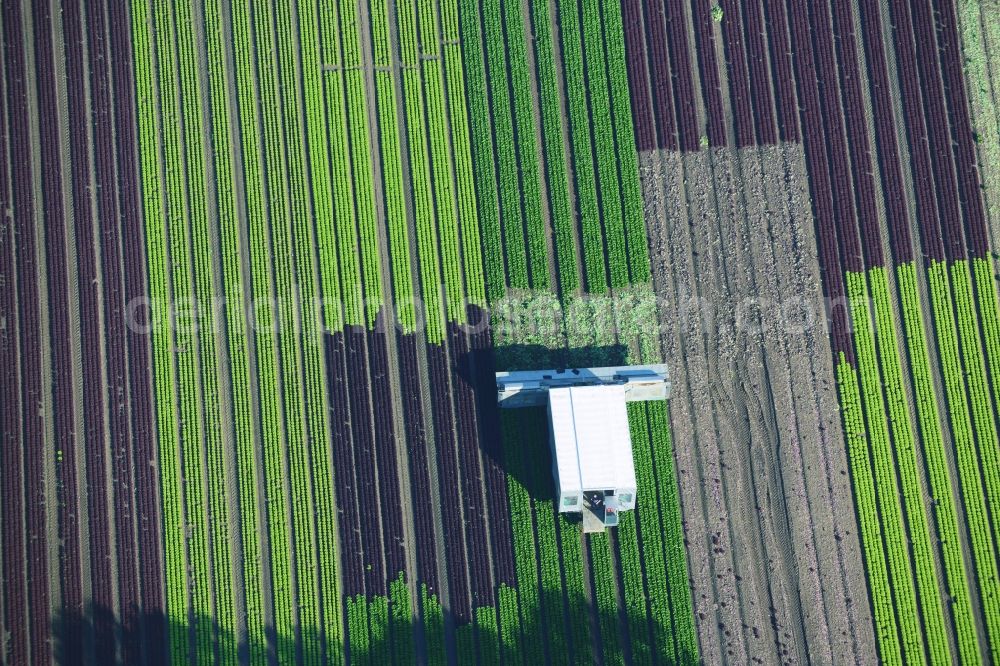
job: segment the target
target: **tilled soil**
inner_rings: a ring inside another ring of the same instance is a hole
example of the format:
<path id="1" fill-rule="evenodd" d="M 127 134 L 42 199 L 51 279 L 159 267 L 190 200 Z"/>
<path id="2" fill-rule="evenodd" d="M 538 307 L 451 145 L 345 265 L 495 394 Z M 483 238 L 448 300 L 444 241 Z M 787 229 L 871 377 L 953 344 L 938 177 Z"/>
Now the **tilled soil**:
<path id="1" fill-rule="evenodd" d="M 646 153 L 640 157 L 655 289 L 659 303 L 663 352 L 673 374 L 672 425 L 701 655 L 706 663 L 871 663 L 876 657 L 861 559 L 834 377 L 803 158 L 800 147 L 787 145 L 742 149 L 721 148 L 695 153 Z"/>

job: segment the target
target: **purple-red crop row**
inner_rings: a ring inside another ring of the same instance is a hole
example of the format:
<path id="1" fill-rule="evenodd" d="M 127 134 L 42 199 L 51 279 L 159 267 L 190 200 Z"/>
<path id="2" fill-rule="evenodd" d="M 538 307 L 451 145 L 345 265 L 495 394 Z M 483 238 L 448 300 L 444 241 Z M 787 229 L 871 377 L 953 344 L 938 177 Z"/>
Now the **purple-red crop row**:
<path id="1" fill-rule="evenodd" d="M 941 72 L 938 66 L 939 54 L 936 44 L 935 23 L 928 1 L 902 2 L 894 0 L 890 4 L 894 21 L 898 24 L 903 13 L 910 13 L 913 36 L 922 47 L 916 49 L 916 59 L 924 101 L 924 110 L 927 123 L 929 144 L 938 200 L 938 218 L 941 228 L 946 257 L 951 260 L 963 259 L 966 255 L 961 226 L 962 214 L 957 197 L 955 165 L 952 158 L 951 138 L 942 90 Z"/>
<path id="2" fill-rule="evenodd" d="M 910 156 L 913 167 L 913 188 L 916 198 L 916 209 L 921 231 L 923 252 L 931 259 L 944 260 L 945 250 L 937 222 L 937 209 L 934 194 L 935 187 L 931 167 L 927 129 L 923 113 L 921 87 L 917 74 L 915 48 L 912 42 L 913 37 L 909 14 L 904 4 L 901 15 L 899 2 L 894 4 L 893 32 L 896 43 L 895 56 L 904 120 L 909 140 Z"/>
<path id="3" fill-rule="evenodd" d="M 135 468 L 136 515 L 139 555 L 139 591 L 143 610 L 141 631 L 132 632 L 145 636 L 145 659 L 156 663 L 164 653 L 164 596 L 158 512 L 159 481 L 154 462 L 152 382 L 148 336 L 134 330 L 127 334 L 129 402 L 131 415 L 131 445 L 128 451 Z M 109 29 L 111 61 L 114 76 L 117 152 L 120 215 L 119 219 L 124 265 L 124 295 L 126 304 L 147 295 L 145 248 L 139 204 L 139 187 L 136 163 L 135 95 L 130 34 L 127 29 Z M 129 26 L 129 5 L 123 0 L 112 0 L 109 4 L 109 26 Z"/>
<path id="4" fill-rule="evenodd" d="M 503 460 L 501 430 L 495 396 L 493 389 L 495 385 L 495 360 L 491 333 L 488 329 L 473 334 L 468 364 L 475 382 L 480 437 L 483 444 L 483 459 L 493 551 L 496 585 L 505 584 L 512 587 L 516 585 L 516 574 L 513 549 L 513 540 L 507 491 L 506 475 L 502 464 Z M 480 321 L 488 314 L 474 307 L 469 308 L 469 321 Z"/>
<path id="5" fill-rule="evenodd" d="M 781 0 L 764 0 L 765 16 L 773 75 L 772 82 L 774 86 L 778 112 L 778 122 L 782 141 L 799 142 L 800 138 L 798 108 L 792 71 L 792 53 L 789 41 L 785 2 Z"/>
<path id="6" fill-rule="evenodd" d="M 36 76 L 38 81 L 40 146 L 43 178 L 42 186 L 46 225 L 46 263 L 48 271 L 48 297 L 51 339 L 60 343 L 52 345 L 51 377 L 53 394 L 55 447 L 59 451 L 56 464 L 59 549 L 59 577 L 62 595 L 62 611 L 66 616 L 84 617 L 78 522 L 77 483 L 72 390 L 73 382 L 70 340 L 70 311 L 68 266 L 66 250 L 66 219 L 62 195 L 58 114 L 52 28 L 49 4 L 34 3 L 35 42 L 41 47 L 36 50 Z M 63 648 L 70 654 L 83 654 L 82 637 L 75 623 L 66 622 L 61 637 Z"/>
<path id="7" fill-rule="evenodd" d="M 130 407 L 128 403 L 124 282 L 120 237 L 120 224 L 117 196 L 120 181 L 115 162 L 114 113 L 109 65 L 111 54 L 108 42 L 105 8 L 102 3 L 85 3 L 87 22 L 93 140 L 92 148 L 95 166 L 104 295 L 105 352 L 112 480 L 116 526 L 117 580 L 121 622 L 125 639 L 123 655 L 127 661 L 139 660 L 139 649 L 137 625 L 139 614 L 139 599 L 134 518 L 135 514 L 129 436 Z"/>
<path id="8" fill-rule="evenodd" d="M 652 50 L 649 54 L 651 62 L 653 105 L 656 116 L 656 126 L 659 137 L 658 145 L 663 149 L 676 150 L 679 145 L 676 133 L 676 126 L 672 93 L 670 66 L 666 44 L 666 31 L 663 0 L 649 0 L 646 17 L 649 33 L 649 42 L 647 48 Z M 642 24 L 629 27 L 631 30 L 642 31 Z"/>
<path id="9" fill-rule="evenodd" d="M 456 458 L 454 435 L 455 429 L 449 386 L 450 369 L 446 351 L 441 345 L 427 344 L 426 349 L 430 384 L 437 456 L 439 487 L 451 605 L 458 624 L 466 624 L 472 621 L 472 612 L 468 584 L 468 573 L 462 527 L 462 513 L 458 464 Z"/>
<path id="10" fill-rule="evenodd" d="M 734 117 L 734 130 L 737 148 L 754 145 L 755 140 L 753 110 L 751 101 L 749 76 L 745 57 L 739 3 L 734 0 L 724 0 L 721 4 L 724 14 L 722 25 L 728 77 L 729 90 Z"/>
<path id="11" fill-rule="evenodd" d="M 43 398 L 41 343 L 41 300 L 38 288 L 39 275 L 36 254 L 37 243 L 45 241 L 37 237 L 35 226 L 35 207 L 41 203 L 34 200 L 33 181 L 30 176 L 31 140 L 28 80 L 25 48 L 34 40 L 25 41 L 21 12 L 27 8 L 19 3 L 5 3 L 3 9 L 4 49 L 7 89 L 7 131 L 10 143 L 10 165 L 19 172 L 10 180 L 12 220 L 17 233 L 12 238 L 16 246 L 16 267 L 19 296 L 17 300 L 21 371 L 20 379 L 22 434 L 20 448 L 6 441 L 4 448 L 11 448 L 23 456 L 23 473 L 26 484 L 23 497 L 25 514 L 13 516 L 11 528 L 21 529 L 20 518 L 24 519 L 26 567 L 20 570 L 27 578 L 5 581 L 20 588 L 27 581 L 28 617 L 5 618 L 10 622 L 27 622 L 32 661 L 48 661 L 51 655 L 49 640 L 50 631 L 44 474 L 46 452 L 44 422 L 39 407 Z M 21 469 L 20 461 L 16 461 L 13 471 Z M 19 551 L 13 558 L 15 562 L 22 558 Z M 20 480 L 13 491 L 19 492 Z"/>
<path id="12" fill-rule="evenodd" d="M 833 16 L 843 107 L 849 145 L 855 198 L 864 255 L 863 267 L 882 266 L 885 262 L 879 227 L 879 217 L 876 209 L 875 186 L 873 171 L 873 158 L 866 120 L 858 64 L 857 42 L 854 32 L 851 5 L 841 2 L 833 2 Z M 847 262 L 848 270 L 852 270 L 850 262 Z"/>
<path id="13" fill-rule="evenodd" d="M 410 501 L 414 514 L 417 570 L 418 582 L 425 584 L 431 594 L 436 594 L 438 589 L 438 566 L 434 533 L 434 514 L 432 500 L 432 488 L 429 473 L 426 432 L 420 397 L 419 365 L 416 336 L 400 332 L 396 333 L 399 358 L 400 380 L 404 423 L 406 431 L 406 442 L 409 464 L 411 494 Z"/>
<path id="14" fill-rule="evenodd" d="M 348 393 L 350 412 L 351 438 L 354 457 L 354 465 L 361 532 L 362 554 L 366 595 L 387 595 L 386 576 L 383 557 L 384 547 L 381 536 L 380 516 L 375 507 L 378 490 L 376 475 L 372 407 L 368 386 L 368 374 L 364 327 L 347 326 L 344 332 L 347 372 L 347 376 L 352 384 Z"/>
<path id="15" fill-rule="evenodd" d="M 334 476 L 340 538 L 341 579 L 343 583 L 343 596 L 354 597 L 364 593 L 364 567 L 362 563 L 361 529 L 354 475 L 355 468 L 352 443 L 344 335 L 340 332 L 327 334 L 324 339 L 330 409 L 332 447 L 335 471 Z"/>
<path id="16" fill-rule="evenodd" d="M 69 104 L 70 158 L 74 164 L 72 186 L 75 227 L 82 346 L 84 441 L 91 443 L 104 442 L 104 395 L 101 380 L 101 335 L 99 309 L 100 262 L 95 249 L 94 221 L 91 210 L 91 173 L 89 167 L 90 158 L 87 137 L 91 120 L 84 104 Z M 89 528 L 90 564 L 94 602 L 100 608 L 114 608 L 111 571 L 112 546 L 110 541 L 109 508 L 106 498 L 106 463 L 103 446 L 86 446 L 87 507 Z M 64 8 L 63 21 L 66 50 L 67 92 L 70 99 L 85 100 L 85 60 L 81 44 L 85 40 L 79 0 L 70 0 Z M 114 627 L 107 613 L 95 620 L 95 648 L 98 661 L 113 660 L 115 652 Z"/>
<path id="17" fill-rule="evenodd" d="M 700 133 L 697 124 L 694 87 L 690 55 L 690 42 L 686 23 L 684 3 L 680 0 L 669 0 L 666 10 L 666 21 L 668 33 L 668 42 L 673 71 L 674 96 L 676 104 L 678 132 L 680 149 L 684 151 L 695 151 L 699 149 Z"/>
<path id="18" fill-rule="evenodd" d="M 637 150 L 643 152 L 654 150 L 658 147 L 654 125 L 652 102 L 649 93 L 649 72 L 646 54 L 646 41 L 640 0 L 622 0 L 623 17 L 627 63 Z"/>
<path id="19" fill-rule="evenodd" d="M 973 132 L 966 95 L 962 58 L 953 0 L 934 0 L 934 17 L 936 21 L 938 43 L 937 60 L 942 70 L 945 100 L 952 134 L 961 208 L 966 217 L 967 250 L 975 257 L 985 257 L 989 251 L 984 206 L 980 191 Z M 921 49 L 925 58 L 932 54 L 930 49 Z"/>
<path id="20" fill-rule="evenodd" d="M 702 89 L 702 94 L 707 114 L 707 137 L 711 146 L 722 146 L 727 144 L 720 78 L 711 13 L 711 0 L 696 0 L 691 3 L 695 36 L 695 46 L 697 50 Z"/>
<path id="21" fill-rule="evenodd" d="M 895 263 L 907 263 L 913 259 L 912 239 L 909 226 L 909 218 L 902 175 L 898 142 L 892 112 L 892 101 L 885 50 L 880 27 L 879 8 L 876 0 L 859 0 L 859 8 L 870 81 L 876 144 L 878 152 L 880 170 L 885 199 L 885 209 L 890 232 L 890 245 Z"/>
<path id="22" fill-rule="evenodd" d="M 838 241 L 841 252 L 841 268 L 852 271 L 863 271 L 864 265 L 856 223 L 857 218 L 851 194 L 851 179 L 843 116 L 841 112 L 837 93 L 839 85 L 833 47 L 829 12 L 824 3 L 810 3 L 812 44 L 820 95 L 828 153 L 834 221 L 837 226 Z"/>
<path id="23" fill-rule="evenodd" d="M 387 342 L 383 325 L 367 332 L 372 398 L 374 408 L 376 466 L 378 471 L 379 491 L 379 503 L 382 522 L 386 572 L 390 580 L 395 580 L 401 572 L 405 572 L 406 562 L 404 545 L 403 518 L 393 417 Z"/>
<path id="24" fill-rule="evenodd" d="M 456 430 L 461 478 L 468 559 L 473 607 L 494 606 L 494 600 L 486 523 L 486 514 L 483 481 L 479 456 L 480 445 L 476 414 L 476 403 L 473 385 L 473 370 L 465 363 L 469 358 L 470 349 L 469 336 L 456 325 L 448 324 L 453 390 L 456 413 Z"/>
<path id="25" fill-rule="evenodd" d="M 825 132 L 825 122 L 821 109 L 818 74 L 814 63 L 813 50 L 807 3 L 792 3 L 789 19 L 793 41 L 792 49 L 799 56 L 794 59 L 799 104 L 802 110 L 802 135 L 818 233 L 818 246 L 821 262 L 824 293 L 837 301 L 842 300 L 845 294 L 844 276 L 840 266 L 837 235 Z M 844 352 L 850 361 L 854 360 L 853 347 L 850 340 L 846 308 L 838 307 L 831 314 L 831 329 L 834 353 Z"/>
<path id="26" fill-rule="evenodd" d="M 765 28 L 760 4 L 756 2 L 743 3 L 746 55 L 749 67 L 750 81 L 756 126 L 757 144 L 772 145 L 777 142 L 777 129 L 775 121 L 771 79 L 767 64 L 767 48 L 764 43 Z"/>
<path id="27" fill-rule="evenodd" d="M 20 446 L 0 445 L 0 460 L 3 494 L 0 510 L 4 548 L 2 554 L 3 613 L 6 633 L 6 659 L 12 663 L 28 663 L 29 657 L 27 642 L 27 601 L 23 586 L 25 575 L 23 517 L 24 505 Z M 3 216 L 0 221 L 0 315 L 7 323 L 0 331 L 0 390 L 2 394 L 2 438 L 5 443 L 21 441 L 20 406 L 18 388 L 19 353 L 15 327 L 17 302 L 15 283 L 17 271 L 15 263 L 15 232 L 11 217 Z M 6 131 L 0 131 L 0 211 L 12 208 L 9 193 L 10 175 L 7 168 L 10 163 Z M 0 94 L 0 120 L 6 117 L 6 99 Z"/>

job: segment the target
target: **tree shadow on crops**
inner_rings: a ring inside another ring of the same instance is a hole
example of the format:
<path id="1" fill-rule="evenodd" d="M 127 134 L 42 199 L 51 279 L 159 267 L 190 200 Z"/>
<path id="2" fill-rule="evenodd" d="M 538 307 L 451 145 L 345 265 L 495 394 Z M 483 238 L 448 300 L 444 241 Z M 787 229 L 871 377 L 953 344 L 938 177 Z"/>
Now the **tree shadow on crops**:
<path id="1" fill-rule="evenodd" d="M 508 599 L 517 594 L 511 617 L 504 617 L 499 604 L 491 610 L 478 609 L 476 622 L 456 627 L 454 632 L 445 632 L 440 624 L 430 632 L 416 614 L 406 623 L 390 622 L 376 638 L 369 634 L 363 642 L 346 638 L 329 646 L 317 632 L 306 631 L 302 642 L 267 629 L 267 645 L 248 645 L 247 640 L 222 630 L 210 617 L 192 616 L 188 625 L 167 621 L 161 613 L 137 616 L 127 628 L 105 609 L 93 609 L 85 617 L 69 613 L 56 618 L 53 625 L 55 664 L 146 664 L 157 666 L 173 663 L 217 663 L 227 650 L 235 649 L 238 664 L 250 664 L 252 652 L 274 666 L 285 662 L 278 655 L 294 655 L 293 663 L 304 663 L 303 644 L 317 642 L 322 646 L 322 663 L 373 664 L 487 664 L 604 663 L 607 655 L 617 660 L 617 653 L 627 662 L 673 665 L 697 664 L 697 655 L 684 654 L 676 658 L 675 633 L 668 618 L 665 624 L 653 621 L 647 614 L 630 617 L 623 611 L 614 609 L 600 611 L 578 592 L 566 595 L 559 587 L 522 593 L 507 588 Z M 200 650 L 195 636 L 199 631 L 205 642 Z M 443 609 L 448 623 L 453 621 L 447 609 Z"/>
<path id="2" fill-rule="evenodd" d="M 494 348 L 496 371 L 557 369 L 613 366 L 626 364 L 628 348 L 620 344 L 601 346 L 586 346 L 574 348 L 552 348 L 535 344 L 514 344 Z"/>
<path id="3" fill-rule="evenodd" d="M 64 612 L 52 621 L 54 663 L 102 666 L 106 664 L 139 664 L 155 666 L 183 663 L 219 663 L 222 655 L 234 653 L 239 664 L 252 663 L 250 646 L 247 641 L 222 628 L 211 618 L 198 614 L 190 614 L 188 623 L 182 624 L 165 617 L 163 613 L 147 613 L 135 616 L 125 623 L 121 621 L 107 608 L 92 605 L 86 613 Z M 265 628 L 266 644 L 255 646 L 270 664 L 278 663 L 277 654 L 295 655 L 295 662 L 302 662 L 301 647 L 293 636 L 279 636 L 272 625 Z M 304 642 L 322 644 L 318 631 L 306 629 L 302 636 Z M 207 653 L 200 645 L 208 645 Z"/>
<path id="4" fill-rule="evenodd" d="M 497 403 L 495 372 L 499 370 L 550 370 L 624 365 L 629 351 L 625 345 L 593 346 L 554 349 L 534 344 L 474 349 L 458 359 L 458 371 L 461 377 L 475 386 L 477 421 L 480 426 L 480 446 L 485 457 L 492 461 L 523 485 L 534 499 L 547 500 L 554 496 L 554 484 L 551 473 L 551 455 L 549 447 L 547 417 L 544 407 L 501 409 Z M 530 462 L 529 468 L 516 464 L 521 458 Z M 535 474 L 535 467 L 546 470 L 544 474 Z"/>

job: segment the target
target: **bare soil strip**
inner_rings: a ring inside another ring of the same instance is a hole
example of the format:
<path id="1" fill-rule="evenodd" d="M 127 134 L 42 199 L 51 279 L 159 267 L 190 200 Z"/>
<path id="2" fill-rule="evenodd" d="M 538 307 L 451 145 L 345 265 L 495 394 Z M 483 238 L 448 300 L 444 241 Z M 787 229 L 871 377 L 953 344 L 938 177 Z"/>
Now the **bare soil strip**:
<path id="1" fill-rule="evenodd" d="M 672 426 L 702 657 L 710 663 L 773 663 L 792 661 L 871 662 L 875 655 L 864 578 L 855 565 L 861 559 L 835 391 L 833 370 L 818 275 L 815 240 L 801 148 L 778 145 L 741 150 L 721 149 L 687 155 L 648 153 L 641 158 L 655 287 L 659 301 L 663 349 L 673 372 Z M 685 198 L 679 174 L 685 177 L 691 193 Z"/>

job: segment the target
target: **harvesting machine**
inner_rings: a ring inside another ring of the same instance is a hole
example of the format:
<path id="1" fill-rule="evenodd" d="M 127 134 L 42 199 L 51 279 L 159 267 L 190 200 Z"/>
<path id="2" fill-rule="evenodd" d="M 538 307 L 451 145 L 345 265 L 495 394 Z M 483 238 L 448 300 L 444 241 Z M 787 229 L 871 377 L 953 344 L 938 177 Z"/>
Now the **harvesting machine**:
<path id="1" fill-rule="evenodd" d="M 618 525 L 618 511 L 635 509 L 637 489 L 626 403 L 669 399 L 671 386 L 666 364 L 651 365 L 502 372 L 496 373 L 497 399 L 500 408 L 547 406 L 549 421 L 549 441 L 552 455 L 557 504 L 561 513 L 582 513 L 584 532 L 594 532 Z"/>

